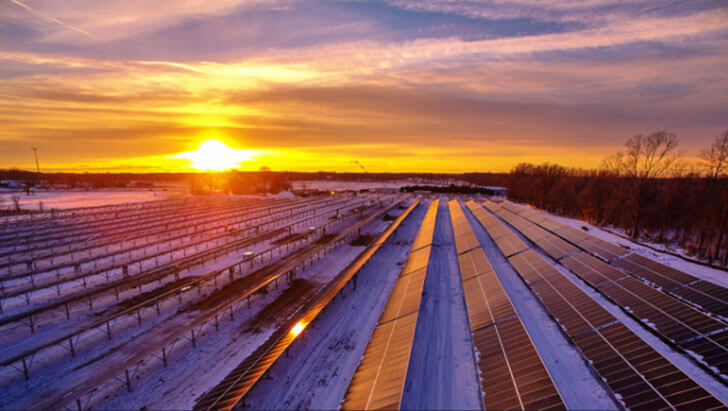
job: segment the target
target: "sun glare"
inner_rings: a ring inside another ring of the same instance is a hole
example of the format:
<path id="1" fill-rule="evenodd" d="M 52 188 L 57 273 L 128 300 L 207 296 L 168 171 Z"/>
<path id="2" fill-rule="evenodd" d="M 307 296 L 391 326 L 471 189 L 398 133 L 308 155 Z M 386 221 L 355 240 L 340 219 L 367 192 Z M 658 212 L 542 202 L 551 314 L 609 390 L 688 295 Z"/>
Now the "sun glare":
<path id="1" fill-rule="evenodd" d="M 299 321 L 292 327 L 291 332 L 296 337 L 304 330 L 305 326 L 301 321 Z"/>
<path id="2" fill-rule="evenodd" d="M 211 139 L 201 142 L 197 150 L 180 154 L 175 157 L 189 160 L 192 167 L 201 171 L 220 171 L 237 168 L 239 167 L 241 162 L 248 160 L 257 152 L 251 150 L 243 150 L 230 148 L 221 141 L 214 139 Z"/>

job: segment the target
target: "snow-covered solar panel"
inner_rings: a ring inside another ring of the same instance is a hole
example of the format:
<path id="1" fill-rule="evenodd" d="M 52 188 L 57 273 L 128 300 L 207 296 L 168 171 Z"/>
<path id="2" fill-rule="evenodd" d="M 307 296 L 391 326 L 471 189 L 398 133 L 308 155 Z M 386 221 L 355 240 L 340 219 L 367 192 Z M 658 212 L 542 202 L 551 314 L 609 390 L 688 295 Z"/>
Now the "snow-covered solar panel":
<path id="1" fill-rule="evenodd" d="M 425 217 L 418 231 L 418 240 L 413 245 L 413 249 L 393 289 L 365 350 L 362 360 L 358 366 L 350 383 L 341 408 L 346 410 L 391 409 L 399 409 L 410 359 L 424 283 L 426 276 L 439 201 L 435 200 L 430 205 Z M 424 244 L 423 248 L 414 249 L 415 244 Z"/>
<path id="2" fill-rule="evenodd" d="M 691 408 L 708 409 L 726 406 L 671 363 L 661 354 L 648 345 L 630 330 L 618 321 L 594 300 L 554 268 L 537 261 L 524 265 L 524 258 L 544 260 L 535 253 L 525 254 L 510 258 L 521 261 L 513 266 L 520 275 L 524 266 L 529 268 L 523 272 L 531 278 L 537 274 L 542 276 L 542 281 L 528 281 L 531 287 L 549 312 L 556 320 L 611 389 L 620 396 L 620 400 L 626 407 L 651 409 L 664 408 Z"/>

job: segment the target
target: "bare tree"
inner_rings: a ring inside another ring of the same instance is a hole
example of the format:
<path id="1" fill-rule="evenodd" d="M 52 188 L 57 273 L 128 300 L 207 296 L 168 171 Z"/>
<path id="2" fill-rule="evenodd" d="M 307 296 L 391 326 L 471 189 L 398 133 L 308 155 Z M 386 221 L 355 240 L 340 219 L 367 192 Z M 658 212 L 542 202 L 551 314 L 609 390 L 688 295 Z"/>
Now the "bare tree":
<path id="1" fill-rule="evenodd" d="M 702 164 L 710 178 L 716 179 L 726 173 L 726 169 L 728 168 L 728 130 L 726 130 L 720 135 L 716 136 L 714 142 L 710 147 L 702 149 L 700 154 L 703 164 Z"/>
<path id="2" fill-rule="evenodd" d="M 682 166 L 681 154 L 676 151 L 679 141 L 677 135 L 661 129 L 648 135 L 636 135 L 625 142 L 625 150 L 618 152 L 604 160 L 604 166 L 611 171 L 615 171 L 624 176 L 640 179 L 645 179 L 653 177 L 663 177 L 671 175 L 680 170 Z"/>
<path id="3" fill-rule="evenodd" d="M 702 165 L 708 177 L 708 183 L 704 188 L 708 191 L 705 195 L 706 200 L 706 220 L 704 226 L 711 234 L 714 234 L 716 239 L 713 248 L 712 253 L 709 253 L 710 261 L 718 259 L 721 249 L 728 234 L 728 195 L 725 182 L 721 182 L 719 178 L 725 175 L 728 168 L 728 129 L 721 134 L 717 136 L 711 146 L 701 150 L 700 157 L 702 160 Z"/>
<path id="4" fill-rule="evenodd" d="M 670 133 L 664 130 L 660 130 L 647 135 L 636 135 L 627 140 L 625 144 L 625 149 L 605 159 L 603 166 L 609 170 L 617 173 L 630 179 L 632 183 L 630 192 L 627 197 L 630 203 L 625 205 L 631 210 L 629 216 L 632 238 L 638 238 L 642 218 L 643 202 L 643 189 L 646 181 L 651 178 L 665 177 L 677 173 L 682 167 L 681 153 L 677 152 L 677 148 L 679 140 L 676 134 Z"/>

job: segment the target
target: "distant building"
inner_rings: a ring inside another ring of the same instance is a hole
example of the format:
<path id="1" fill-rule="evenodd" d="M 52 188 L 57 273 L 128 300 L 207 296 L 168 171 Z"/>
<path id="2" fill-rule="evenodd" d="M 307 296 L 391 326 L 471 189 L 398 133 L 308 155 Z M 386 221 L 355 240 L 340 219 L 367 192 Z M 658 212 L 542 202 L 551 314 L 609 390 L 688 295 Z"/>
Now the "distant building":
<path id="1" fill-rule="evenodd" d="M 507 194 L 507 188 L 503 187 L 495 186 L 479 186 L 479 188 L 480 188 L 487 191 L 489 195 L 496 196 L 504 196 L 504 198 Z"/>
<path id="2" fill-rule="evenodd" d="M 9 189 L 18 190 L 23 190 L 25 187 L 25 183 L 21 181 L 15 180 L 0 180 L 0 187 Z"/>

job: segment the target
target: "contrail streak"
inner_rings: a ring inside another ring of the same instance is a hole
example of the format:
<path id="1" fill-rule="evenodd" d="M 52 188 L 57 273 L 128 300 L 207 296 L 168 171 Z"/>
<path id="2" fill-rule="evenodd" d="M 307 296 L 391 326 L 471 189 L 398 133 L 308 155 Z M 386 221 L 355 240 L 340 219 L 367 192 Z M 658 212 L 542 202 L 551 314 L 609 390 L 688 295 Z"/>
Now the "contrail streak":
<path id="1" fill-rule="evenodd" d="M 44 15 L 34 10 L 25 4 L 17 0 L 8 0 L 11 2 L 25 9 L 29 12 L 41 18 L 46 19 L 61 25 L 69 29 L 84 35 L 88 37 L 93 37 L 91 34 L 81 29 L 66 23 L 56 18 Z"/>

